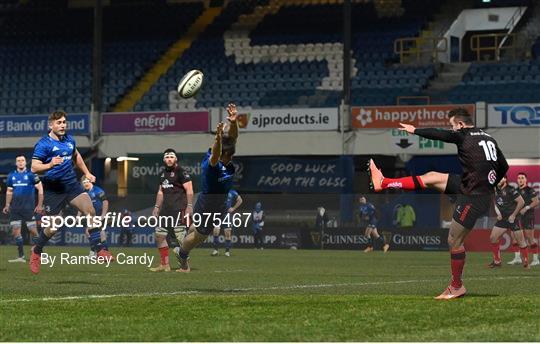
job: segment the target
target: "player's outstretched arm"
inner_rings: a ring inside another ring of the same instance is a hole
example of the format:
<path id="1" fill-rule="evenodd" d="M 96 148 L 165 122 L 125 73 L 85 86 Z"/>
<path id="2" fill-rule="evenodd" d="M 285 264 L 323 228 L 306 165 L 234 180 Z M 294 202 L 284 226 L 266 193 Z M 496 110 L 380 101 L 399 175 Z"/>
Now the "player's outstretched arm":
<path id="1" fill-rule="evenodd" d="M 78 151 L 79 150 L 75 150 L 76 157 L 75 162 L 76 166 L 82 171 L 86 178 L 90 180 L 90 182 L 94 183 L 96 179 L 94 175 L 91 174 L 86 165 L 82 157 Z"/>
<path id="2" fill-rule="evenodd" d="M 239 134 L 238 128 L 237 117 L 238 114 L 235 103 L 229 103 L 227 109 L 228 115 L 227 120 L 229 121 L 230 125 L 230 126 L 228 134 L 229 138 L 233 139 L 235 144 Z"/>
<path id="3" fill-rule="evenodd" d="M 398 123 L 402 126 L 399 130 L 408 132 L 410 134 L 414 134 L 426 138 L 434 140 L 438 140 L 449 143 L 458 143 L 462 140 L 462 135 L 457 132 L 450 130 L 441 129 L 435 128 L 416 128 L 412 125 L 402 123 Z"/>
<path id="4" fill-rule="evenodd" d="M 224 125 L 224 123 L 220 122 L 217 126 L 216 130 L 216 134 L 214 143 L 211 149 L 211 154 L 209 162 L 212 167 L 216 166 L 218 162 L 221 155 L 222 147 L 222 140 Z"/>

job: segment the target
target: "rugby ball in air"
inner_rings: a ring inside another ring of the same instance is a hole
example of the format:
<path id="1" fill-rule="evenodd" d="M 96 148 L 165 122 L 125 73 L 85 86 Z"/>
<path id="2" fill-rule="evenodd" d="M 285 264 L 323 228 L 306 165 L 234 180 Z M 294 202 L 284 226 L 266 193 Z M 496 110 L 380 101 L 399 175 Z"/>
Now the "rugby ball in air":
<path id="1" fill-rule="evenodd" d="M 202 85 L 204 76 L 202 72 L 198 70 L 192 70 L 185 74 L 179 83 L 177 90 L 180 97 L 185 98 L 190 98 L 196 95 Z"/>

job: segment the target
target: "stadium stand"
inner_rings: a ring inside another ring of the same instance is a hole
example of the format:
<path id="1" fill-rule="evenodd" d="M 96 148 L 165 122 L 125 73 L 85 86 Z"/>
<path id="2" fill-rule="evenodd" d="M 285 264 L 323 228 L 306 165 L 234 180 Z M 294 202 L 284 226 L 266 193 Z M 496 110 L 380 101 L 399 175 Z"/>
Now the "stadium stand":
<path id="1" fill-rule="evenodd" d="M 1 10 L 0 39 L 4 48 L 0 51 L 0 71 L 2 84 L 10 86 L 2 89 L 0 107 L 1 113 L 12 114 L 44 113 L 60 106 L 70 112 L 84 112 L 90 110 L 91 95 L 92 37 L 93 14 L 92 9 L 68 9 L 65 1 L 33 1 L 28 4 Z M 108 6 L 104 8 L 103 29 L 104 34 L 103 69 L 103 109 L 108 109 L 145 72 L 170 44 L 180 37 L 203 10 L 203 3 L 196 2 L 179 5 L 153 4 L 130 6 Z"/>
<path id="2" fill-rule="evenodd" d="M 463 78 L 460 84 L 450 92 L 450 100 L 457 103 L 482 101 L 491 102 L 499 102 L 503 101 L 512 102 L 536 102 L 540 99 L 538 89 L 540 86 L 540 59 L 535 60 L 521 61 L 509 63 L 473 63 Z"/>
<path id="3" fill-rule="evenodd" d="M 240 106 L 265 107 L 287 106 L 296 107 L 335 106 L 339 104 L 343 74 L 341 62 L 343 51 L 341 30 L 342 10 L 340 2 L 294 1 L 290 2 L 271 1 L 251 4 L 259 6 L 244 5 L 243 11 L 250 14 L 240 16 L 235 24 L 234 6 L 229 6 L 228 11 L 221 17 L 223 22 L 228 21 L 231 28 L 224 33 L 225 57 L 220 47 L 222 37 L 214 37 L 218 44 L 209 40 L 207 36 L 201 38 L 156 85 L 153 92 L 146 96 L 135 108 L 142 110 L 156 110 L 164 107 L 157 101 L 159 90 L 165 88 L 191 67 L 190 59 L 195 59 L 205 72 L 217 78 L 208 80 L 204 91 L 194 100 L 179 100 L 174 92 L 170 92 L 171 109 L 183 109 L 220 106 L 229 99 L 237 99 Z M 398 95 L 418 95 L 435 72 L 432 65 L 413 67 L 402 66 L 394 67 L 391 63 L 396 61 L 393 50 L 395 38 L 417 36 L 425 22 L 437 7 L 440 1 L 427 6 L 424 2 L 404 1 L 400 4 L 387 2 L 378 7 L 379 2 L 355 1 L 352 6 L 353 30 L 353 102 L 367 104 L 394 104 Z M 373 32 L 373 26 L 385 28 Z"/>
<path id="4" fill-rule="evenodd" d="M 540 59 L 540 37 L 538 37 L 533 45 L 532 50 L 532 54 L 535 59 Z"/>
<path id="5" fill-rule="evenodd" d="M 338 106 L 341 97 L 342 81 L 342 2 L 337 0 L 247 0 L 228 2 L 221 13 L 176 61 L 168 71 L 157 80 L 132 108 L 136 111 L 177 110 L 218 107 L 234 98 L 241 107 L 309 107 Z M 0 53 L 0 113 L 9 114 L 45 113 L 60 107 L 70 112 L 85 112 L 90 110 L 92 77 L 92 8 L 69 8 L 67 1 L 44 0 L 23 2 L 9 1 L 0 7 L 0 38 L 3 48 Z M 393 105 L 398 96 L 421 96 L 438 72 L 432 63 L 412 65 L 400 64 L 394 50 L 395 39 L 419 36 L 445 0 L 410 0 L 373 1 L 357 0 L 352 3 L 352 103 L 367 105 Z M 148 72 L 172 45 L 180 39 L 204 11 L 204 3 L 199 1 L 171 4 L 140 1 L 136 6 L 118 1 L 104 8 L 103 110 L 111 111 Z M 538 60 L 500 63 L 500 68 L 490 64 L 472 64 L 459 86 L 451 90 L 447 98 L 451 101 L 461 102 L 475 100 L 478 95 L 482 100 L 527 101 L 539 100 L 531 85 L 538 85 L 537 75 L 530 73 L 537 70 Z M 205 86 L 197 97 L 187 100 L 179 99 L 173 88 L 185 71 L 197 68 L 205 72 Z M 534 57 L 540 56 L 540 39 L 530 49 Z M 504 86 L 504 82 L 511 82 L 512 87 Z"/>

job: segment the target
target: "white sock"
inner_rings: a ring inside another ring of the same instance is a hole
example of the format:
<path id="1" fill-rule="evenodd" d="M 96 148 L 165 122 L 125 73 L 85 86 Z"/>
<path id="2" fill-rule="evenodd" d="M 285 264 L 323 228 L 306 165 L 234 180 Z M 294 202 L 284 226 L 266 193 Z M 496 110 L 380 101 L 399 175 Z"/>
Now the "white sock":
<path id="1" fill-rule="evenodd" d="M 533 254 L 533 260 L 538 260 L 538 254 L 534 253 L 536 254 Z"/>
<path id="2" fill-rule="evenodd" d="M 515 259 L 518 260 L 519 259 L 520 260 L 521 259 L 520 252 L 515 252 Z"/>

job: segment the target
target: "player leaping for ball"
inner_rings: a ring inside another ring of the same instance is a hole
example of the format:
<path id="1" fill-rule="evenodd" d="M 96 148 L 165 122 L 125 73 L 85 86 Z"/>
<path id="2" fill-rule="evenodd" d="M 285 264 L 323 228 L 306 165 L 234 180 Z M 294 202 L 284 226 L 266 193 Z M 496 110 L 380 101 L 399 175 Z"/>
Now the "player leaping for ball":
<path id="1" fill-rule="evenodd" d="M 45 214 L 51 216 L 60 214 L 65 205 L 69 203 L 85 215 L 95 216 L 95 211 L 90 197 L 79 183 L 74 168 L 75 164 L 89 181 L 95 182 L 95 177 L 91 174 L 77 149 L 74 138 L 66 132 L 66 113 L 62 111 L 55 111 L 49 116 L 48 123 L 50 131 L 37 142 L 34 148 L 31 169 L 33 173 L 44 173 L 42 180 L 44 191 L 44 204 Z M 56 228 L 44 228 L 39 234 L 36 244 L 33 248 L 30 263 L 31 272 L 38 275 L 40 268 L 40 258 L 43 248 L 56 231 Z M 103 246 L 98 235 L 95 243 L 91 243 L 92 249 L 97 252 L 98 256 L 113 257 Z M 91 228 L 88 232 L 99 231 L 99 228 Z"/>
<path id="2" fill-rule="evenodd" d="M 235 153 L 235 147 L 238 136 L 237 111 L 235 104 L 229 104 L 227 108 L 228 114 L 227 120 L 230 124 L 227 138 L 223 136 L 224 127 L 224 123 L 219 123 L 217 126 L 215 139 L 212 148 L 207 153 L 201 164 L 202 189 L 195 204 L 194 211 L 194 219 L 196 215 L 211 214 L 211 219 L 222 219 L 223 215 L 227 213 L 226 204 L 227 195 L 232 188 L 235 169 L 232 163 L 232 158 Z M 214 224 L 212 220 L 210 221 L 202 221 L 196 226 L 192 222 L 189 234 L 185 238 L 180 249 L 174 250 L 181 265 L 177 272 L 190 272 L 188 260 L 190 251 L 201 243 L 213 232 Z"/>
<path id="3" fill-rule="evenodd" d="M 427 138 L 456 144 L 458 151 L 458 157 L 464 173 L 459 175 L 430 172 L 420 176 L 412 176 L 394 179 L 386 178 L 371 159 L 368 170 L 371 176 L 371 188 L 377 192 L 390 188 L 409 190 L 421 190 L 427 188 L 435 189 L 441 192 L 458 195 L 448 238 L 451 256 L 451 269 L 452 277 L 450 285 L 435 299 L 451 299 L 465 295 L 466 291 L 463 285 L 462 276 L 465 260 L 464 240 L 473 227 L 477 219 L 489 210 L 495 186 L 505 175 L 508 169 L 508 164 L 497 144 L 496 140 L 482 130 L 475 127 L 471 116 L 464 108 L 457 108 L 449 112 L 448 117 L 453 130 L 448 130 L 429 128 L 417 129 L 411 125 L 401 123 L 401 130 Z"/>

